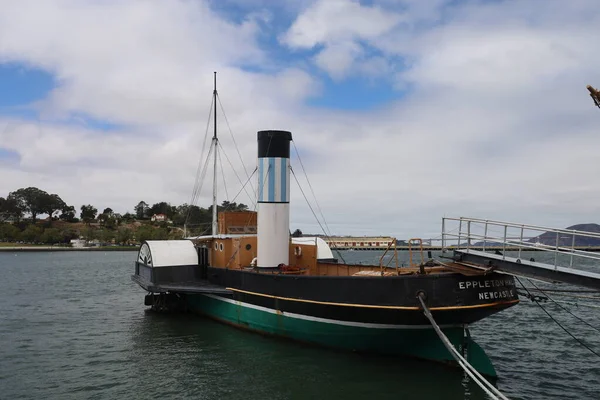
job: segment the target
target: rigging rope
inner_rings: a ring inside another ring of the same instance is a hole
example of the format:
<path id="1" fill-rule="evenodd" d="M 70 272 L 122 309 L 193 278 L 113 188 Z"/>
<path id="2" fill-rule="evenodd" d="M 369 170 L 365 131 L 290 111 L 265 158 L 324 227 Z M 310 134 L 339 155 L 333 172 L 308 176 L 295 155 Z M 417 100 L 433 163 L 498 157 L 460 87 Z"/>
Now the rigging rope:
<path id="1" fill-rule="evenodd" d="M 599 294 L 598 290 L 581 290 L 575 289 L 577 290 L 561 289 L 544 289 L 545 292 L 565 293 L 594 293 Z M 537 289 L 528 288 L 531 290 L 535 290 Z M 600 299 L 600 297 L 594 297 L 599 299 Z"/>
<path id="2" fill-rule="evenodd" d="M 204 166 L 202 170 L 200 179 L 199 180 L 199 184 L 195 190 L 193 195 L 192 202 L 189 208 L 188 207 L 188 212 L 186 216 L 186 224 L 189 219 L 191 212 L 191 210 L 194 205 L 194 203 L 200 192 L 202 188 L 208 167 L 208 165 L 213 148 L 212 144 L 205 160 Z"/>
<path id="3" fill-rule="evenodd" d="M 247 178 L 249 178 L 249 174 L 238 147 L 227 117 L 221 102 L 219 93 L 218 95 L 217 93 L 217 99 L 221 108 L 224 117 L 235 147 L 243 167 L 245 173 Z M 256 191 L 253 186 L 251 182 L 250 185 L 255 196 L 253 197 L 256 197 Z"/>
<path id="4" fill-rule="evenodd" d="M 205 131 L 205 136 L 203 140 L 203 144 L 201 154 L 199 158 L 198 163 L 193 191 L 192 194 L 192 198 L 189 205 L 193 205 L 197 199 L 198 191 L 199 193 L 198 186 L 203 185 L 200 182 L 200 177 L 202 162 L 207 141 L 208 133 L 210 125 L 211 118 L 214 102 L 214 98 L 212 98 L 208 116 L 207 123 Z M 211 145 L 212 148 L 212 142 Z M 210 149 L 209 152 L 210 155 Z"/>
<path id="5" fill-rule="evenodd" d="M 224 151 L 223 151 L 220 153 L 217 153 L 218 159 L 221 169 L 223 179 L 225 194 L 227 199 L 229 199 L 228 190 L 227 190 L 225 174 L 222 162 L 221 154 L 222 153 L 224 153 Z M 219 145 L 221 148 L 223 150 L 222 146 L 219 143 Z"/>
<path id="6" fill-rule="evenodd" d="M 305 169 L 299 153 L 294 141 L 292 139 L 292 143 L 296 152 L 296 154 L 300 163 L 302 170 L 304 173 L 311 192 L 315 201 L 318 210 L 328 231 L 330 236 L 331 236 L 331 232 L 328 226 L 323 213 L 321 209 L 315 194 L 312 186 L 308 177 L 307 173 Z"/>
<path id="7" fill-rule="evenodd" d="M 537 297 L 531 294 L 521 281 L 518 276 L 514 275 L 514 276 L 521 285 L 527 292 L 532 300 L 547 314 L 549 318 L 553 320 L 556 324 L 581 345 L 600 358 L 600 355 L 572 334 L 545 309 L 535 297 Z"/>
<path id="8" fill-rule="evenodd" d="M 324 215 L 318 201 L 311 183 L 309 179 L 305 168 L 302 161 L 298 150 L 296 145 L 292 139 L 292 143 L 303 172 L 318 210 L 320 214 L 324 224 L 327 231 L 321 225 L 317 216 L 313 211 L 315 218 L 328 239 L 332 236 L 331 231 L 328 225 Z M 334 245 L 334 249 L 343 262 L 346 263 L 338 248 Z M 304 196 L 305 200 L 306 200 L 310 207 L 309 201 L 306 196 Z M 300 185 L 297 179 L 296 180 L 300 188 Z"/>
<path id="9" fill-rule="evenodd" d="M 591 304 L 585 303 L 572 302 L 557 300 L 554 302 L 561 303 L 575 306 L 576 307 L 582 306 L 583 307 L 597 308 L 600 309 L 600 306 L 598 305 Z"/>
<path id="10" fill-rule="evenodd" d="M 600 332 L 600 329 L 592 325 L 578 316 L 572 313 L 571 311 L 564 307 L 559 304 L 546 293 L 541 289 L 536 286 L 531 280 L 528 281 L 539 291 L 543 294 L 551 301 L 557 305 L 559 307 L 577 319 L 598 332 Z"/>
<path id="11" fill-rule="evenodd" d="M 233 165 L 219 141 L 213 146 L 215 141 L 212 141 L 206 159 L 203 165 L 204 154 L 213 113 L 216 109 L 217 105 L 214 98 L 217 99 L 229 130 L 231 136 L 245 173 L 248 178 L 247 183 L 251 180 L 238 147 L 219 95 L 215 93 L 217 95 L 211 97 L 211 105 L 210 105 L 201 154 L 199 159 L 190 203 L 184 224 L 187 225 L 191 212 L 191 206 L 194 206 L 200 195 L 208 168 L 208 163 L 213 150 L 217 152 L 217 145 L 220 147 L 237 178 L 240 183 L 243 183 Z M 227 190 L 224 170 L 221 156 L 217 153 L 221 167 L 226 195 L 228 199 L 229 197 Z M 256 196 L 250 196 L 246 190 L 246 193 L 253 204 L 256 204 L 254 199 Z M 250 181 L 250 186 L 254 192 L 254 189 Z M 245 191 L 246 184 L 243 184 L 243 187 Z"/>
<path id="12" fill-rule="evenodd" d="M 241 247 L 242 241 L 240 240 L 239 239 L 237 247 L 232 255 L 226 265 L 226 268 L 228 268 L 231 262 L 235 257 L 239 251 Z M 248 179 L 244 185 L 245 186 L 250 180 L 253 175 L 258 171 L 258 167 L 255 168 L 255 169 Z M 246 222 L 245 227 L 249 225 L 252 218 L 252 214 L 249 214 L 248 218 Z M 254 205 L 253 212 L 255 213 L 257 209 L 258 203 L 259 202 L 255 202 Z M 267 180 L 263 178 L 263 187 L 259 189 L 262 190 Z M 271 167 L 269 166 L 266 173 L 268 176 L 268 173 Z M 241 193 L 242 188 L 235 197 Z"/>
<path id="13" fill-rule="evenodd" d="M 225 157 L 236 177 L 241 184 L 245 187 L 245 184 L 243 184 L 241 179 L 238 174 L 229 158 L 226 153 L 222 145 L 219 142 L 219 145 Z M 250 200 L 250 201 L 254 206 L 256 203 L 256 196 L 251 196 L 244 188 L 244 190 L 246 194 Z M 250 177 L 247 173 L 248 180 L 245 182 L 250 182 L 251 185 Z M 254 189 L 251 184 L 252 191 L 253 190 L 254 192 Z M 221 167 L 223 169 L 222 164 Z"/>
<path id="14" fill-rule="evenodd" d="M 251 179 L 257 171 L 259 169 L 256 167 L 252 173 L 250 175 L 247 180 L 243 185 L 242 187 L 234 197 L 231 201 L 233 203 L 245 188 L 245 187 L 251 180 Z M 253 202 L 254 209 L 256 209 L 256 202 Z"/>
<path id="15" fill-rule="evenodd" d="M 330 237 L 325 230 L 322 225 L 313 209 L 302 188 L 294 171 L 290 165 L 290 170 L 295 179 L 297 184 L 313 215 L 317 221 L 317 222 L 321 228 L 322 231 L 324 232 L 327 239 L 330 240 Z M 343 257 L 339 251 L 337 251 L 339 256 L 344 263 L 345 264 L 347 263 L 346 262 Z"/>
<path id="16" fill-rule="evenodd" d="M 420 294 L 417 296 L 423 308 L 423 312 L 431 324 L 444 345 L 457 362 L 469 376 L 486 394 L 494 399 L 508 400 L 508 398 L 502 394 L 499 390 L 490 383 L 473 367 L 467 361 L 455 348 L 446 336 L 441 330 L 435 321 L 430 311 L 424 301 Z"/>

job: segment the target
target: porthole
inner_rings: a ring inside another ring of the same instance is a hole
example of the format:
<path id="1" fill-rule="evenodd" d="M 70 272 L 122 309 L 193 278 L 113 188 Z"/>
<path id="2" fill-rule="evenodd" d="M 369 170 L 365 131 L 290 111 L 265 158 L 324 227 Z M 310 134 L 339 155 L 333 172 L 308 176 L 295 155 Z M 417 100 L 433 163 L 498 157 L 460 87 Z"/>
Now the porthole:
<path id="1" fill-rule="evenodd" d="M 224 247 L 223 243 L 219 243 L 219 250 L 222 251 L 224 250 Z"/>
<path id="2" fill-rule="evenodd" d="M 252 247 L 251 244 L 246 244 L 245 249 L 247 250 L 251 250 Z"/>
<path id="3" fill-rule="evenodd" d="M 215 241 L 214 248 L 215 251 L 218 250 L 218 243 L 216 242 Z"/>

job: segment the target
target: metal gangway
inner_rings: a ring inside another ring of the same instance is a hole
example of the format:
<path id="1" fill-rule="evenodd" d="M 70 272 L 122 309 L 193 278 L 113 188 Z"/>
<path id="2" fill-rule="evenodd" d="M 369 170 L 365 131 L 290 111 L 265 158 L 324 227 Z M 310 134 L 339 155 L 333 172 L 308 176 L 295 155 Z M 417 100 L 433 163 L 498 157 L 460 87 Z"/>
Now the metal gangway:
<path id="1" fill-rule="evenodd" d="M 551 282 L 561 282 L 600 290 L 600 233 L 554 228 L 500 221 L 461 217 L 460 218 L 442 218 L 442 253 L 453 252 L 453 261 L 475 268 L 499 272 Z"/>

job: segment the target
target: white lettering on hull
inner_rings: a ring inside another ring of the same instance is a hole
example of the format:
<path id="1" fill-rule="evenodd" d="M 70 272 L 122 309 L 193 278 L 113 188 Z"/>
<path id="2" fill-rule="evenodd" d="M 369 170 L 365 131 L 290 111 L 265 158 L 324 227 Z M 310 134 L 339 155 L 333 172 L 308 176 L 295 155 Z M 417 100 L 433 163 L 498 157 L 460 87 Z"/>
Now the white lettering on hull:
<path id="1" fill-rule="evenodd" d="M 479 300 L 488 300 L 501 299 L 510 298 L 514 297 L 514 291 L 512 290 L 502 290 L 504 291 L 488 292 L 482 292 L 478 294 L 479 296 Z"/>
<path id="2" fill-rule="evenodd" d="M 510 280 L 502 279 L 495 279 L 497 280 L 473 281 L 462 281 L 458 283 L 459 289 L 463 290 L 468 289 L 475 289 L 479 288 L 480 289 L 502 287 L 514 287 L 514 281 Z"/>

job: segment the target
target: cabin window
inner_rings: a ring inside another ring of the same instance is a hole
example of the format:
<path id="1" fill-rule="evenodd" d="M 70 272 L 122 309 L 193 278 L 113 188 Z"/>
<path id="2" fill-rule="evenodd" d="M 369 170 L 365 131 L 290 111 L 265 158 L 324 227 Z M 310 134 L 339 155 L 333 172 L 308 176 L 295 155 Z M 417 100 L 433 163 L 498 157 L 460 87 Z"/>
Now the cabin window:
<path id="1" fill-rule="evenodd" d="M 219 243 L 219 250 L 222 251 L 224 250 L 224 247 L 223 243 Z"/>
<path id="2" fill-rule="evenodd" d="M 218 243 L 216 242 L 215 241 L 214 248 L 215 251 L 218 250 Z"/>

